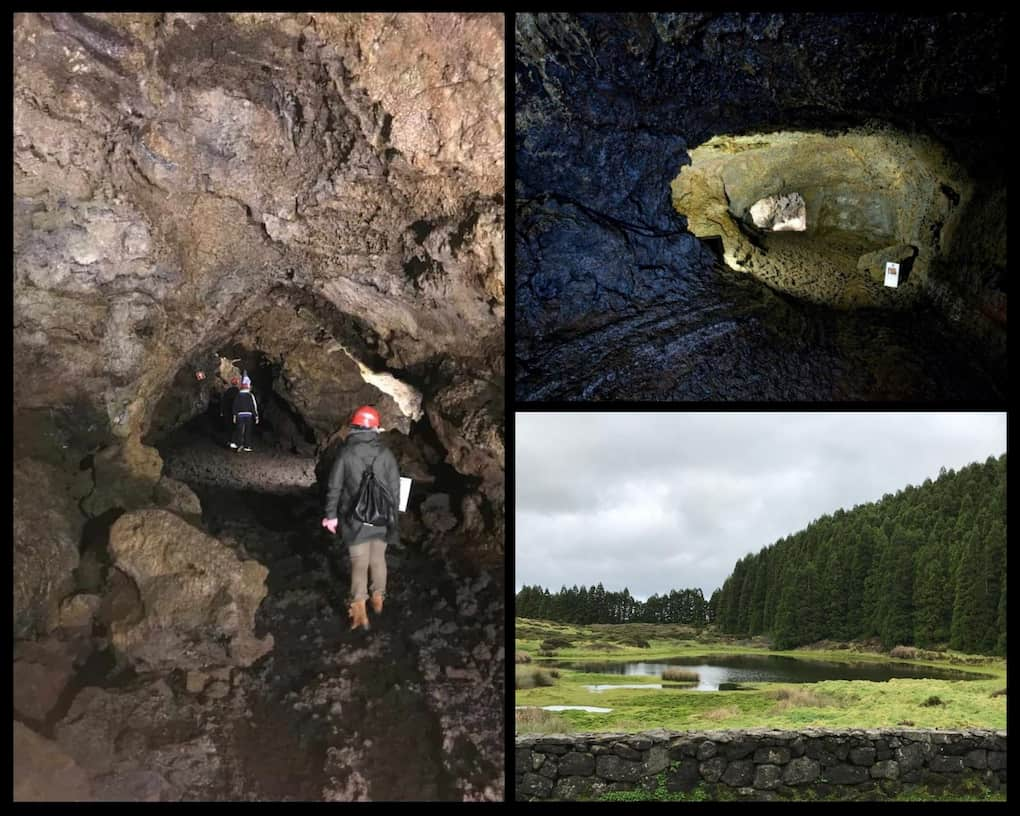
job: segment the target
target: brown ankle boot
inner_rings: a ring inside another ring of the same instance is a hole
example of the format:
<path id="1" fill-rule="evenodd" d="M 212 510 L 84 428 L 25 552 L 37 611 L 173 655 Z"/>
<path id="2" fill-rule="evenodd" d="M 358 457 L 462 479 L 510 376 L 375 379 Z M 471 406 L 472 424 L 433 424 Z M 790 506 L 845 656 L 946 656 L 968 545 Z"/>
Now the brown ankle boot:
<path id="1" fill-rule="evenodd" d="M 368 629 L 369 625 L 366 609 L 366 603 L 364 599 L 352 602 L 349 608 L 349 615 L 352 619 L 351 626 L 351 630 L 361 627 Z"/>
<path id="2" fill-rule="evenodd" d="M 384 597 L 382 592 L 377 591 L 372 594 L 371 599 L 372 609 L 375 614 L 381 614 L 383 607 L 383 601 Z"/>

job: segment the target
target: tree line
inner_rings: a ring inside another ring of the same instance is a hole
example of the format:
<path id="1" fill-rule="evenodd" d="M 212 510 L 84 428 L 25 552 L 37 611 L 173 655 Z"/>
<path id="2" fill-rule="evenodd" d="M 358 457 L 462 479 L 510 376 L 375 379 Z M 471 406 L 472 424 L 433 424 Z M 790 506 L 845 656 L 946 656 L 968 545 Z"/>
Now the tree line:
<path id="1" fill-rule="evenodd" d="M 710 621 L 709 606 L 700 588 L 675 590 L 663 595 L 654 595 L 643 602 L 632 597 L 627 587 L 618 592 L 606 591 L 601 582 L 590 588 L 584 586 L 562 587 L 556 594 L 539 586 L 524 586 L 516 595 L 515 614 L 521 617 L 536 618 L 568 623 L 587 624 L 642 622 L 647 623 L 672 623 L 702 626 Z"/>
<path id="2" fill-rule="evenodd" d="M 578 624 L 639 622 L 702 625 L 715 623 L 722 632 L 744 636 L 767 635 L 776 649 L 791 648 L 824 639 L 847 641 L 879 638 L 885 646 L 912 645 L 928 648 L 944 646 L 969 653 L 1006 654 L 1006 454 L 956 470 L 941 468 L 938 478 L 883 496 L 881 500 L 822 516 L 805 528 L 739 560 L 723 585 L 706 601 L 700 588 L 677 590 L 640 602 L 625 589 L 617 593 L 598 586 L 562 588 L 556 594 L 537 586 L 525 586 L 516 596 L 516 615 Z"/>
<path id="3" fill-rule="evenodd" d="M 942 468 L 938 478 L 885 495 L 881 500 L 821 517 L 802 530 L 741 559 L 712 601 L 720 630 L 736 635 L 769 634 L 774 648 L 790 648 L 823 639 L 850 640 L 878 637 L 885 646 L 914 645 L 927 648 L 943 646 L 966 652 L 1006 654 L 1006 454 L 953 471 Z"/>

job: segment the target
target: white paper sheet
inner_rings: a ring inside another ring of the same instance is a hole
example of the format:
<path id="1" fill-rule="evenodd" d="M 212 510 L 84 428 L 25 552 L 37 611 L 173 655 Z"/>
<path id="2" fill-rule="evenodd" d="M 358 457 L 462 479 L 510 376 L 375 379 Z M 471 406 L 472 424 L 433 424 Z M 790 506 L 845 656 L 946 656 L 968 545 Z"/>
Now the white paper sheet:
<path id="1" fill-rule="evenodd" d="M 412 483 L 412 479 L 404 477 L 400 477 L 400 491 L 399 508 L 400 512 L 406 512 L 407 504 Z"/>

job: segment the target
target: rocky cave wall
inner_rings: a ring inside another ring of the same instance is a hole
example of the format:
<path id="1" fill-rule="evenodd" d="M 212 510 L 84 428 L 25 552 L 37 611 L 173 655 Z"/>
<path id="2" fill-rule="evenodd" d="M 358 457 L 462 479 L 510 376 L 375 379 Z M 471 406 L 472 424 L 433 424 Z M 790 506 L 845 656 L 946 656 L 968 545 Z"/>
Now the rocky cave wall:
<path id="1" fill-rule="evenodd" d="M 321 449 L 348 418 L 353 401 L 374 401 L 402 431 L 423 413 L 453 469 L 478 485 L 475 510 L 491 543 L 503 546 L 503 214 L 503 16 L 499 14 L 21 14 L 14 18 L 14 334 L 15 488 L 15 535 L 16 633 L 50 628 L 86 521 L 118 508 L 169 507 L 188 517 L 196 502 L 162 474 L 157 452 L 142 445 L 198 413 L 210 394 L 197 389 L 194 370 L 214 370 L 213 355 L 229 347 L 258 351 L 279 364 L 281 390 L 308 423 Z M 420 396 L 421 406 L 399 405 L 389 393 L 393 382 Z M 52 511 L 32 506 L 37 494 L 56 497 Z M 66 503 L 60 524 L 47 520 Z"/>
<path id="2" fill-rule="evenodd" d="M 720 264 L 711 242 L 697 241 L 671 206 L 669 184 L 690 161 L 689 151 L 717 136 L 797 131 L 835 136 L 852 129 L 885 130 L 933 140 L 974 179 L 974 198 L 960 217 L 959 236 L 980 217 L 981 228 L 931 267 L 929 296 L 951 320 L 981 337 L 978 347 L 1004 354 L 1005 286 L 993 283 L 1005 278 L 1005 142 L 1002 121 L 1006 82 L 1005 18 L 1000 14 L 958 13 L 917 16 L 899 13 L 675 13 L 567 14 L 517 14 L 515 79 L 516 151 L 516 346 L 521 398 L 567 395 L 589 399 L 602 393 L 598 375 L 627 379 L 626 365 L 598 349 L 619 346 L 625 324 L 641 330 L 665 322 L 661 314 L 642 316 L 658 303 L 671 303 L 675 314 L 687 314 L 709 300 L 717 306 L 737 286 L 715 272 Z M 737 346 L 750 371 L 783 362 L 764 358 L 753 331 L 706 319 L 693 322 L 692 337 L 675 340 L 687 361 L 699 345 Z M 585 360 L 598 366 L 570 388 L 556 387 L 552 379 Z M 631 368 L 648 366 L 640 353 L 630 358 Z M 816 392 L 802 397 L 792 388 L 786 398 L 828 398 Z M 647 352 L 655 360 L 671 353 L 665 348 Z M 683 391 L 698 399 L 697 382 Z M 575 342 L 573 353 L 557 350 Z M 807 344 L 817 331 L 805 330 Z"/>
<path id="3" fill-rule="evenodd" d="M 837 730 L 816 728 L 800 732 L 759 729 L 712 732 L 681 732 L 657 731 L 633 735 L 624 734 L 517 737 L 515 763 L 517 799 L 595 799 L 615 791 L 663 791 L 669 794 L 689 793 L 697 787 L 722 788 L 737 798 L 752 801 L 768 801 L 805 795 L 805 790 L 831 799 L 846 796 L 887 797 L 914 783 L 949 789 L 973 778 L 995 790 L 1006 787 L 1006 731 L 902 729 Z"/>

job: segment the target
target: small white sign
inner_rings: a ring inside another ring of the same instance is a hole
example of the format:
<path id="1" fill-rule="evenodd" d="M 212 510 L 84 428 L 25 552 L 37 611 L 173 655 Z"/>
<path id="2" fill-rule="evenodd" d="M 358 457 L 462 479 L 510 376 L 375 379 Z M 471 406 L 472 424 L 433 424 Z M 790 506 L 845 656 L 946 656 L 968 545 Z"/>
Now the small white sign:
<path id="1" fill-rule="evenodd" d="M 399 508 L 400 512 L 406 512 L 412 480 L 412 478 L 400 477 L 400 493 Z"/>
<path id="2" fill-rule="evenodd" d="M 899 271 L 899 263 L 887 262 L 885 268 L 885 276 L 884 285 L 888 287 L 898 287 Z"/>

